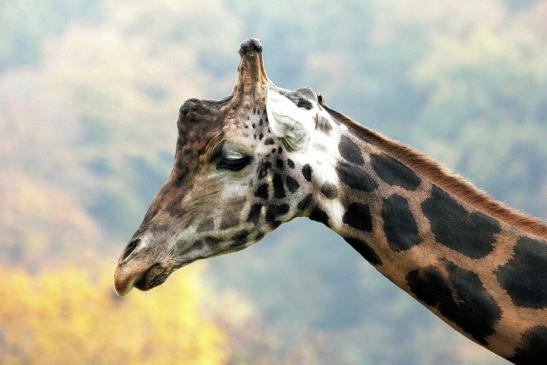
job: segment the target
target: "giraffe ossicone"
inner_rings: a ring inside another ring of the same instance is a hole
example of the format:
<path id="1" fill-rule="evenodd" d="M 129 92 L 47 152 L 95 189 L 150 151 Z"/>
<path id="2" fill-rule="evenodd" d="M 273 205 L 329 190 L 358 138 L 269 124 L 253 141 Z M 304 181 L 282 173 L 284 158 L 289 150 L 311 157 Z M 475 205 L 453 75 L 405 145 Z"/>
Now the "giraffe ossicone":
<path id="1" fill-rule="evenodd" d="M 290 91 L 278 87 L 266 76 L 262 55 L 262 47 L 256 39 L 249 39 L 241 43 L 237 82 L 231 95 L 219 101 L 190 99 L 180 107 L 175 162 L 171 174 L 153 200 L 141 224 L 119 259 L 114 278 L 117 292 L 125 296 L 134 286 L 145 291 L 163 283 L 173 271 L 197 260 L 241 250 L 258 241 L 281 224 L 300 215 L 329 226 L 384 275 L 427 307 L 456 330 L 494 352 L 516 363 L 527 364 L 544 363 L 547 355 L 547 226 L 541 221 L 512 210 L 493 200 L 467 182 L 451 174 L 426 157 L 359 124 L 329 107 L 309 87 Z"/>

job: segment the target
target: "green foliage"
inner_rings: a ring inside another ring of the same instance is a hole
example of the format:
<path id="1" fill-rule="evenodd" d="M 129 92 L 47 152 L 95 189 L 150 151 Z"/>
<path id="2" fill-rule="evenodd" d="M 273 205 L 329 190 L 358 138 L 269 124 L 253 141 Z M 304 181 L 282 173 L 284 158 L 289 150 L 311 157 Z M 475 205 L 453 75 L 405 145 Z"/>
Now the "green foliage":
<path id="1" fill-rule="evenodd" d="M 524 32 L 517 23 L 511 30 L 495 33 L 491 30 L 478 28 L 462 39 L 439 39 L 423 62 L 413 69 L 413 79 L 427 97 L 412 133 L 413 139 L 419 142 L 428 139 L 436 139 L 435 144 L 424 144 L 425 150 L 441 158 L 498 197 L 537 215 L 546 216 L 547 210 L 544 201 L 533 194 L 520 193 L 526 191 L 537 191 L 541 196 L 547 179 L 547 145 L 541 142 L 547 139 L 546 121 L 547 93 L 547 45 L 528 29 Z"/>

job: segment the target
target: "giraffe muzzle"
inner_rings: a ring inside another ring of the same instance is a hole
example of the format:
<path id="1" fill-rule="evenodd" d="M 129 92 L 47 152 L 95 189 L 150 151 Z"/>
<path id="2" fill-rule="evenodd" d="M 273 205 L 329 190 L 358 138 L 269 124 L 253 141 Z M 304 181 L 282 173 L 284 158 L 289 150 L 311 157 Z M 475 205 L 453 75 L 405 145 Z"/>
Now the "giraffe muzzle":
<path id="1" fill-rule="evenodd" d="M 157 263 L 151 267 L 134 283 L 134 287 L 140 290 L 146 291 L 151 289 L 162 284 L 168 277 L 172 271 L 168 268 L 162 266 L 161 264 Z"/>
<path id="2" fill-rule="evenodd" d="M 156 263 L 152 265 L 127 262 L 128 263 L 118 265 L 114 275 L 115 288 L 117 293 L 122 296 L 127 295 L 133 287 L 144 291 L 149 290 L 161 284 L 166 280 L 173 270 L 172 268 Z"/>

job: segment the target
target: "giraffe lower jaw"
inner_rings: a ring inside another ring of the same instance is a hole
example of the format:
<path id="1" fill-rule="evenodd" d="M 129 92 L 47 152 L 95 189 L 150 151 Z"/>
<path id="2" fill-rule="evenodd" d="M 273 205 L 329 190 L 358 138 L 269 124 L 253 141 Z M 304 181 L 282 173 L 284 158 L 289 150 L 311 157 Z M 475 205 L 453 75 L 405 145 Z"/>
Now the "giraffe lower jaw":
<path id="1" fill-rule="evenodd" d="M 234 248 L 230 248 L 214 254 L 209 255 L 205 257 L 194 257 L 183 260 L 166 267 L 158 263 L 155 264 L 135 279 L 132 286 L 143 291 L 147 291 L 164 283 L 172 272 L 190 264 L 198 260 L 227 254 L 239 251 L 245 248 L 245 246 Z"/>
<path id="2" fill-rule="evenodd" d="M 149 290 L 160 285 L 164 283 L 167 279 L 174 271 L 195 261 L 200 258 L 192 258 L 192 259 L 182 262 L 167 266 L 167 267 L 159 263 L 157 263 L 152 266 L 147 270 L 136 278 L 132 286 L 140 290 L 145 291 Z"/>
<path id="3" fill-rule="evenodd" d="M 147 270 L 140 276 L 134 281 L 134 287 L 140 290 L 145 291 L 149 290 L 164 283 L 169 276 L 173 271 L 173 269 L 169 267 L 165 267 L 158 263 L 156 263 Z"/>
<path id="4" fill-rule="evenodd" d="M 151 266 L 147 265 L 135 265 L 128 267 L 123 266 L 118 266 L 115 275 L 115 289 L 118 294 L 124 296 L 128 294 L 132 289 L 134 287 L 143 291 L 151 289 L 163 283 L 175 268 L 171 265 L 167 265 L 156 263 Z"/>
<path id="5" fill-rule="evenodd" d="M 147 291 L 164 283 L 172 272 L 196 261 L 202 259 L 221 255 L 242 250 L 245 246 L 234 248 L 229 248 L 217 253 L 201 257 L 187 257 L 182 260 L 176 261 L 169 261 L 163 264 L 156 263 L 145 269 L 146 266 L 134 269 L 127 272 L 125 268 L 118 266 L 115 275 L 115 284 L 116 292 L 122 296 L 129 294 L 133 287 L 143 291 Z"/>

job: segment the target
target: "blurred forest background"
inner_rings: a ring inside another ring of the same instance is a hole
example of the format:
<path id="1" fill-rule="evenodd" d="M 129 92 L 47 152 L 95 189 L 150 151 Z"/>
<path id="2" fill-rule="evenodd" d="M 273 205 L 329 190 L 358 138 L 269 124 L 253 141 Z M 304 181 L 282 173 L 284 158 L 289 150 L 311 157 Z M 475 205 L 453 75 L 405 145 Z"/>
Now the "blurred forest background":
<path id="1" fill-rule="evenodd" d="M 547 218 L 547 1 L 531 0 L 384 0 L 325 2 L 309 0 L 269 2 L 242 0 L 163 1 L 39 0 L 0 1 L 0 275 L 4 278 L 0 290 L 0 364 L 344 364 L 499 364 L 505 362 L 456 333 L 371 268 L 347 244 L 321 226 L 302 219 L 283 226 L 259 244 L 240 253 L 208 260 L 178 271 L 166 284 L 146 294 L 135 292 L 123 299 L 113 293 L 112 274 L 118 256 L 143 216 L 149 202 L 170 171 L 173 160 L 179 106 L 189 97 L 219 98 L 229 93 L 235 81 L 239 42 L 250 36 L 262 39 L 269 78 L 286 89 L 308 86 L 323 94 L 329 105 L 384 133 L 425 152 L 508 204 L 540 217 Z"/>

